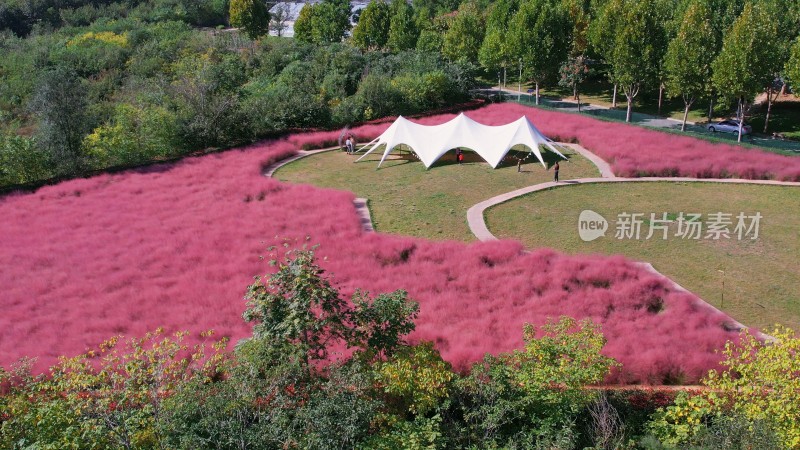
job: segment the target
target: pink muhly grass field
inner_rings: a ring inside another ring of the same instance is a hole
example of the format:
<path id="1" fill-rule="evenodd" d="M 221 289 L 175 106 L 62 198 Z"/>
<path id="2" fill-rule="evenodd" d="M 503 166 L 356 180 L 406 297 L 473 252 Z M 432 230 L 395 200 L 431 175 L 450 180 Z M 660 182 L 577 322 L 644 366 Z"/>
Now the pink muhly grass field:
<path id="1" fill-rule="evenodd" d="M 261 176 L 262 168 L 293 153 L 299 146 L 338 139 L 338 132 L 316 132 L 174 163 L 66 182 L 25 194 L 13 194 L 0 198 L 0 268 L 0 309 L 0 364 L 6 366 L 22 356 L 38 356 L 38 371 L 54 363 L 58 355 L 74 355 L 116 334 L 139 336 L 158 327 L 198 332 L 211 328 L 235 341 L 250 334 L 250 326 L 241 319 L 244 291 L 254 276 L 265 272 L 267 247 L 287 239 L 319 244 L 320 261 L 346 296 L 359 287 L 375 293 L 404 289 L 422 306 L 413 340 L 433 340 L 445 358 L 462 370 L 488 352 L 496 353 L 521 347 L 523 323 L 541 324 L 553 316 L 589 317 L 601 324 L 608 341 L 605 352 L 624 364 L 608 381 L 627 383 L 693 382 L 718 363 L 717 349 L 737 335 L 723 327 L 731 319 L 702 305 L 693 295 L 672 290 L 665 282 L 622 257 L 566 256 L 544 248 L 527 254 L 517 242 L 461 244 L 362 232 L 352 203 L 353 193 L 283 183 Z M 563 116 L 513 105 L 494 105 L 469 113 L 485 123 L 505 123 L 526 112 L 546 133 L 570 136 Z M 354 129 L 357 138 L 365 143 L 389 124 Z M 720 154 L 737 151 L 731 147 L 708 144 Z M 428 123 L 442 122 L 451 115 L 422 119 Z M 664 145 L 677 146 L 668 135 Z M 655 133 L 634 128 L 632 133 Z"/>

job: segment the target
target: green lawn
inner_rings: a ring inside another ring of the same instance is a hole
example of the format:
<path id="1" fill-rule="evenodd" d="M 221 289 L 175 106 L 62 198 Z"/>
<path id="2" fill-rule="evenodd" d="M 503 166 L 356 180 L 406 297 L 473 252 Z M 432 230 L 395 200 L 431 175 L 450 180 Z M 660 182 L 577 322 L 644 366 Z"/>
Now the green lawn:
<path id="1" fill-rule="evenodd" d="M 373 154 L 355 164 L 356 157 L 340 151 L 330 151 L 307 157 L 286 165 L 276 172 L 275 177 L 281 180 L 352 191 L 359 197 L 368 198 L 373 221 L 377 231 L 437 239 L 448 239 L 464 241 L 475 240 L 466 223 L 466 212 L 469 207 L 493 196 L 519 188 L 551 180 L 553 171 L 547 171 L 531 156 L 524 162 L 522 174 L 517 172 L 515 155 L 496 169 L 492 168 L 475 153 L 465 152 L 466 162 L 460 166 L 454 162 L 452 151 L 428 170 L 417 160 L 393 153 L 380 169 L 376 167 L 381 156 Z M 600 176 L 596 167 L 582 156 L 564 150 L 571 163 L 561 163 L 560 179 Z M 549 167 L 558 156 L 545 150 L 543 156 Z"/>
<path id="2" fill-rule="evenodd" d="M 547 246 L 569 253 L 623 254 L 631 258 L 652 263 L 655 268 L 712 304 L 723 309 L 744 324 L 761 328 L 780 323 L 800 330 L 800 188 L 792 187 L 698 183 L 642 183 L 573 185 L 535 193 L 506 202 L 487 211 L 486 216 L 489 228 L 497 237 L 518 239 L 531 248 Z M 670 225 L 670 237 L 666 240 L 652 238 L 645 241 L 649 221 L 642 225 L 642 240 L 615 239 L 615 224 L 618 213 L 627 212 L 654 213 L 660 218 L 665 211 L 673 220 L 679 212 L 709 214 L 718 212 L 733 213 L 734 217 L 741 212 L 748 214 L 761 213 L 759 236 L 757 240 L 731 238 L 715 241 L 710 239 L 684 240 L 674 236 L 677 226 Z M 595 210 L 609 220 L 607 235 L 591 242 L 581 241 L 578 232 L 578 216 L 583 209 Z M 722 274 L 724 270 L 725 285 L 723 306 Z"/>

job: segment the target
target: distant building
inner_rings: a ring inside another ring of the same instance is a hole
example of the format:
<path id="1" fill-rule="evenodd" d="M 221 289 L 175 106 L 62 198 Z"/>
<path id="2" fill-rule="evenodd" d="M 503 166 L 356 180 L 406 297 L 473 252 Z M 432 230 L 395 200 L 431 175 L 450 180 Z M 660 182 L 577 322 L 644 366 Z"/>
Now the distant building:
<path id="1" fill-rule="evenodd" d="M 270 29 L 269 35 L 275 36 L 294 37 L 294 24 L 301 10 L 307 3 L 314 4 L 319 3 L 321 0 L 312 0 L 307 2 L 281 2 L 277 3 L 269 10 L 271 18 Z M 352 13 L 351 18 L 351 25 L 355 24 L 360 13 L 369 3 L 365 1 L 350 1 Z"/>

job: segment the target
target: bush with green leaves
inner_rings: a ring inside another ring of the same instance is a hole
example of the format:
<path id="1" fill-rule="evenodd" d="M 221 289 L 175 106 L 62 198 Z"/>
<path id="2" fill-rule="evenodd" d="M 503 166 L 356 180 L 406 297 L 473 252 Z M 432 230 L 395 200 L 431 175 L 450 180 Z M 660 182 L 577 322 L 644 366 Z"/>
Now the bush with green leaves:
<path id="1" fill-rule="evenodd" d="M 290 39 L 266 37 L 254 42 L 234 31 L 221 32 L 192 29 L 184 18 L 207 7 L 218 8 L 216 0 L 189 5 L 184 0 L 158 0 L 137 3 L 119 17 L 101 17 L 85 26 L 74 26 L 36 33 L 25 39 L 0 33 L 0 49 L 5 53 L 0 62 L 0 107 L 5 112 L 2 132 L 34 137 L 38 152 L 14 153 L 15 157 L 32 159 L 13 163 L 36 167 L 42 164 L 39 155 L 47 155 L 51 174 L 28 170 L 25 181 L 38 172 L 41 177 L 76 176 L 92 170 L 138 164 L 209 148 L 224 148 L 282 134 L 293 128 L 336 127 L 390 115 L 416 113 L 466 99 L 475 74 L 464 64 L 446 62 L 440 55 L 410 50 L 395 54 L 359 50 L 349 44 L 323 39 L 313 45 Z M 317 5 L 339 18 L 350 6 L 333 0 Z M 62 5 L 74 13 L 92 13 L 79 2 Z M 138 112 L 131 112 L 126 105 L 134 105 Z"/>
<path id="2" fill-rule="evenodd" d="M 598 326 L 589 320 L 578 321 L 568 317 L 562 317 L 557 321 L 551 321 L 538 329 L 526 324 L 524 331 L 525 349 L 498 356 L 486 356 L 484 360 L 473 367 L 470 375 L 458 382 L 457 407 L 464 419 L 463 429 L 457 431 L 466 446 L 521 446 L 527 448 L 571 448 L 578 441 L 578 432 L 575 423 L 578 416 L 594 399 L 598 393 L 584 389 L 588 385 L 601 382 L 616 364 L 614 360 L 601 354 L 605 340 Z"/>
<path id="3" fill-rule="evenodd" d="M 128 58 L 130 51 L 127 33 L 117 33 L 113 31 L 87 31 L 68 39 L 63 47 L 56 47 L 51 51 L 50 59 L 56 64 L 71 68 L 84 78 L 100 76 L 104 72 L 111 70 L 117 70 L 123 67 Z"/>
<path id="4" fill-rule="evenodd" d="M 708 388 L 693 394 L 681 393 L 676 399 L 674 405 L 659 409 L 653 416 L 650 426 L 652 434 L 667 445 L 680 446 L 702 439 L 721 439 L 734 436 L 742 426 L 760 430 L 761 442 L 769 442 L 773 435 L 777 438 L 780 447 L 795 448 L 800 447 L 800 396 L 800 381 L 797 376 L 800 368 L 796 355 L 800 347 L 800 341 L 795 332 L 784 327 L 776 327 L 765 340 L 758 339 L 745 330 L 738 342 L 727 342 L 723 352 L 722 371 L 711 370 L 702 382 Z"/>
<path id="5" fill-rule="evenodd" d="M 50 155 L 37 146 L 34 139 L 10 133 L 2 133 L 0 137 L 0 185 L 12 185 L 29 183 L 55 176 L 51 167 Z"/>
<path id="6" fill-rule="evenodd" d="M 2 396 L 4 420 L 0 423 L 0 444 L 5 448 L 156 448 L 163 442 L 164 436 L 159 432 L 166 400 L 175 389 L 192 380 L 202 380 L 205 384 L 217 376 L 226 356 L 223 350 L 226 344 L 225 339 L 211 343 L 209 353 L 203 343 L 190 347 L 183 343 L 186 333 L 182 332 L 166 337 L 161 329 L 142 338 L 122 341 L 120 337 L 111 338 L 96 349 L 71 358 L 62 357 L 59 363 L 51 369 L 49 376 L 27 376 L 30 365 L 0 376 L 0 383 L 7 381 L 11 391 Z M 203 337 L 210 337 L 212 333 L 204 333 Z"/>
<path id="7" fill-rule="evenodd" d="M 164 107 L 145 105 L 119 104 L 111 121 L 97 128 L 84 138 L 83 151 L 93 167 L 102 168 L 113 166 L 141 164 L 156 159 L 160 159 L 181 154 L 181 144 L 178 138 L 178 124 L 176 115 Z"/>

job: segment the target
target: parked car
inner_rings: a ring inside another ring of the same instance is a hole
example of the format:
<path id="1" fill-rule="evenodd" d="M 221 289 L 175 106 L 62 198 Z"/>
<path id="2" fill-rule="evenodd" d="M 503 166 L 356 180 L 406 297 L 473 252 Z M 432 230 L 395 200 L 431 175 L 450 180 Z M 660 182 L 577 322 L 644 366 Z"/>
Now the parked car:
<path id="1" fill-rule="evenodd" d="M 739 124 L 738 120 L 725 120 L 714 124 L 710 124 L 707 128 L 709 132 L 724 132 L 739 133 Z M 744 125 L 742 128 L 742 134 L 747 135 L 751 133 L 752 129 L 750 125 Z"/>

